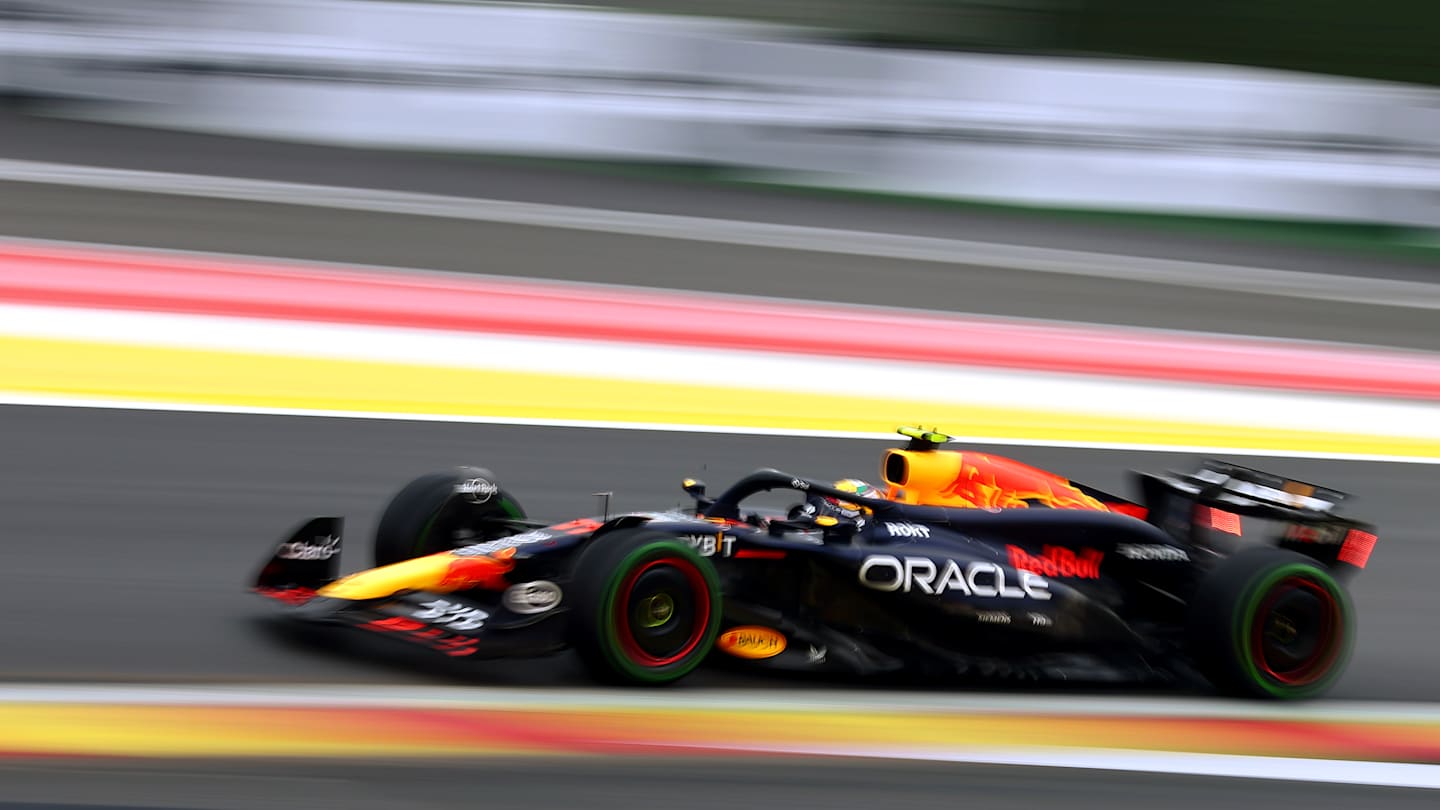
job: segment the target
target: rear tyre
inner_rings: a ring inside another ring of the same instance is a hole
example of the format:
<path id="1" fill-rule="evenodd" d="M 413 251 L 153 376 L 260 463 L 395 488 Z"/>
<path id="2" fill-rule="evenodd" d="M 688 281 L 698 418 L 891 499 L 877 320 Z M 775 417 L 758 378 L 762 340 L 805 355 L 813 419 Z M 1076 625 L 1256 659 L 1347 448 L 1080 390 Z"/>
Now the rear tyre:
<path id="1" fill-rule="evenodd" d="M 604 682 L 637 685 L 669 684 L 687 675 L 703 661 L 713 647 L 720 624 L 721 600 L 719 581 L 712 565 L 687 543 L 663 532 L 638 529 L 617 531 L 597 537 L 578 555 L 573 569 L 571 643 L 593 677 Z"/>
<path id="2" fill-rule="evenodd" d="M 1193 654 L 1200 669 L 1221 691 L 1234 695 L 1273 699 L 1302 699 L 1314 697 L 1329 689 L 1344 671 L 1354 639 L 1353 607 L 1343 587 L 1316 560 L 1297 553 L 1268 547 L 1244 550 L 1221 562 L 1201 584 L 1191 605 L 1190 636 Z"/>
<path id="3" fill-rule="evenodd" d="M 427 474 L 412 480 L 393 497 L 381 516 L 373 542 L 373 555 L 377 567 L 448 550 L 469 543 L 481 542 L 507 533 L 485 525 L 485 520 L 499 518 L 524 519 L 524 508 L 508 493 L 496 485 L 493 492 L 462 494 L 458 489 L 467 482 L 478 480 L 494 484 L 496 478 L 490 471 L 476 467 L 462 467 L 450 471 Z"/>

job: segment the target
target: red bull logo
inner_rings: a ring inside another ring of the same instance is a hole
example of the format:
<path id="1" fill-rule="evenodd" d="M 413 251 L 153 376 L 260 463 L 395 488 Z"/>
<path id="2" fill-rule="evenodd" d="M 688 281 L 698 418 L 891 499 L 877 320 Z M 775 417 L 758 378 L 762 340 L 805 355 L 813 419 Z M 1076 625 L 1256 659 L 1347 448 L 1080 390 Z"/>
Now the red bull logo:
<path id="1" fill-rule="evenodd" d="M 1082 549 L 1078 552 L 1069 548 L 1045 545 L 1039 555 L 1032 554 L 1019 546 L 1009 545 L 1007 549 L 1010 567 L 1053 578 L 1099 579 L 1099 568 L 1105 553 L 1095 549 Z"/>

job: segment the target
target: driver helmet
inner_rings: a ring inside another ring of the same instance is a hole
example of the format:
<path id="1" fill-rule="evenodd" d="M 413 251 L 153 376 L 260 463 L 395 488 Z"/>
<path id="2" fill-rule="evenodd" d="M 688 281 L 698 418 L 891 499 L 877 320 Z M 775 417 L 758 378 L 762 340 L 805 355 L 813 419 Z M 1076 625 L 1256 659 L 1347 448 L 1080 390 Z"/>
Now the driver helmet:
<path id="1" fill-rule="evenodd" d="M 814 510 L 810 514 L 815 517 L 827 516 L 842 520 L 855 520 L 871 515 L 871 510 L 858 504 L 842 500 L 834 497 L 815 495 L 808 499 L 807 506 L 813 506 Z M 859 479 L 848 478 L 837 481 L 833 484 L 834 488 L 846 492 L 852 492 L 862 498 L 881 498 L 881 493 L 868 483 Z"/>

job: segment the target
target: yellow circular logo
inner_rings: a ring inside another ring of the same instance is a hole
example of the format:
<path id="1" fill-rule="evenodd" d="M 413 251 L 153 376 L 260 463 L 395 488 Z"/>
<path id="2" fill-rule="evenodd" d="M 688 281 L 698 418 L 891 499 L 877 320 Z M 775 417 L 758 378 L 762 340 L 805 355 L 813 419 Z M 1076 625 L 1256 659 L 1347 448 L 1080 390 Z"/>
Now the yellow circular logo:
<path id="1" fill-rule="evenodd" d="M 783 652 L 788 645 L 784 635 L 772 629 L 759 626 L 743 626 L 734 628 L 722 634 L 716 643 L 721 650 L 736 657 L 748 659 L 761 659 L 773 657 Z"/>

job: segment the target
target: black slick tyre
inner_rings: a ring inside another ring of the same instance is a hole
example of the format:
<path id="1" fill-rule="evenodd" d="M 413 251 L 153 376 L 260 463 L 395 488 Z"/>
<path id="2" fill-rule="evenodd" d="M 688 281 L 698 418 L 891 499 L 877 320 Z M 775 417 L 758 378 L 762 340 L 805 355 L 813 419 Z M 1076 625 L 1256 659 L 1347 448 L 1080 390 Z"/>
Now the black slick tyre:
<path id="1" fill-rule="evenodd" d="M 1353 607 L 1344 589 L 1320 563 L 1296 552 L 1266 547 L 1243 550 L 1222 561 L 1202 582 L 1190 607 L 1189 632 L 1192 653 L 1201 671 L 1225 694 L 1268 699 L 1305 699 L 1317 696 L 1332 687 L 1344 671 L 1354 639 Z"/>
<path id="2" fill-rule="evenodd" d="M 591 675 L 601 682 L 638 685 L 659 685 L 673 682 L 690 673 L 711 652 L 720 626 L 721 598 L 718 578 L 711 563 L 684 541 L 669 534 L 643 529 L 617 531 L 597 537 L 578 555 L 572 570 L 571 642 Z"/>
<path id="3" fill-rule="evenodd" d="M 382 514 L 374 537 L 373 552 L 375 565 L 382 566 L 455 548 L 457 532 L 471 528 L 487 518 L 523 519 L 525 512 L 514 498 L 495 484 L 494 473 L 479 467 L 462 467 L 448 471 L 425 474 L 411 481 L 393 497 Z M 465 496 L 457 490 L 466 482 L 479 480 L 490 483 L 495 489 L 478 495 Z M 479 535 L 470 542 L 479 542 L 488 538 Z"/>

